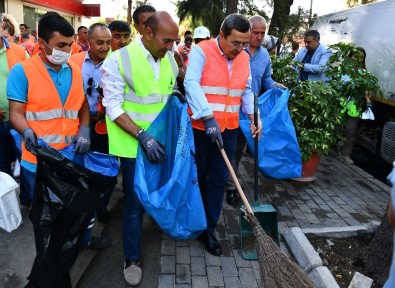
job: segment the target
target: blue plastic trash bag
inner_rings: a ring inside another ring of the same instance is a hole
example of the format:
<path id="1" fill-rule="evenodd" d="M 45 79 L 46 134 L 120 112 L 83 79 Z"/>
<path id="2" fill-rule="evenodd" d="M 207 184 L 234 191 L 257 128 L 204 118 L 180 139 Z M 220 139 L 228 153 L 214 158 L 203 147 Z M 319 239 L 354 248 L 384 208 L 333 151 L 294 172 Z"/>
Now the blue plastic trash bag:
<path id="1" fill-rule="evenodd" d="M 12 129 L 11 128 L 10 132 L 14 139 L 16 146 L 20 153 L 22 153 L 22 148 L 21 144 L 22 146 L 21 136 L 16 130 Z"/>
<path id="2" fill-rule="evenodd" d="M 197 173 L 194 156 L 195 152 L 193 134 L 186 103 L 182 104 L 177 97 L 172 96 L 164 108 L 147 130 L 155 139 L 165 146 L 166 154 L 166 159 L 163 163 L 157 164 L 150 163 L 140 146 L 137 154 L 134 184 L 135 191 L 146 211 L 166 233 L 178 239 L 195 238 L 207 227 L 205 213 L 198 185 Z"/>
<path id="3" fill-rule="evenodd" d="M 296 178 L 301 176 L 302 163 L 301 162 L 301 155 L 293 123 L 290 117 L 287 104 L 289 99 L 290 91 L 279 88 L 275 88 L 267 91 L 258 98 L 258 106 L 262 123 L 262 134 L 258 146 L 258 152 L 259 166 L 260 170 L 265 177 L 277 179 L 281 179 Z M 251 152 L 254 153 L 254 142 L 250 130 L 250 120 L 241 111 L 240 116 L 240 126 L 247 139 L 248 146 Z"/>
<path id="4" fill-rule="evenodd" d="M 119 165 L 117 160 L 115 156 L 109 155 L 94 151 L 90 151 L 86 153 L 74 153 L 75 144 L 73 144 L 59 151 L 63 156 L 77 164 L 105 176 L 117 176 L 119 169 Z"/>

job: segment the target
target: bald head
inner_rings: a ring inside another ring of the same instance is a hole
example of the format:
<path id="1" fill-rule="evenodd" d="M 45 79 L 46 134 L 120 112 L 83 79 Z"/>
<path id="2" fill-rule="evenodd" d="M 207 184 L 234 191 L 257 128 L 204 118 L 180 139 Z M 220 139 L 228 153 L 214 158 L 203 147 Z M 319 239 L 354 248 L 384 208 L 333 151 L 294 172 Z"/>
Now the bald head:
<path id="1" fill-rule="evenodd" d="M 146 22 L 145 27 L 150 27 L 153 32 L 156 33 L 158 29 L 160 23 L 161 26 L 168 26 L 176 27 L 178 31 L 178 27 L 176 23 L 172 18 L 168 12 L 164 11 L 158 11 L 148 18 Z"/>
<path id="2" fill-rule="evenodd" d="M 143 36 L 142 41 L 146 49 L 151 53 L 154 58 L 162 58 L 165 56 L 166 52 L 172 50 L 174 43 L 177 39 L 179 30 L 178 31 L 178 26 L 172 18 L 168 12 L 162 11 L 158 11 L 148 18 L 146 22 Z"/>

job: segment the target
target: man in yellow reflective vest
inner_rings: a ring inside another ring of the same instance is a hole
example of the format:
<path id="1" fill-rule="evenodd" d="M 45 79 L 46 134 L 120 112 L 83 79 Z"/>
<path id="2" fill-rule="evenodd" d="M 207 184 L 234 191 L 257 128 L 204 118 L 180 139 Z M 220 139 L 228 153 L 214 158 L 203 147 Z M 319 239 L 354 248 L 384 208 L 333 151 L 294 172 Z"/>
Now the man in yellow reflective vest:
<path id="1" fill-rule="evenodd" d="M 178 67 L 171 52 L 174 42 L 177 38 L 178 32 L 178 26 L 167 12 L 156 12 L 146 20 L 142 38 L 112 53 L 102 66 L 103 75 L 102 80 L 104 92 L 103 104 L 106 108 L 107 126 L 109 141 L 109 152 L 114 155 L 119 156 L 124 177 L 124 184 L 126 196 L 123 219 L 123 246 L 125 260 L 124 271 L 124 276 L 127 283 L 134 286 L 141 282 L 142 272 L 140 263 L 141 249 L 142 215 L 145 210 L 134 192 L 134 176 L 138 144 L 140 145 L 151 162 L 160 162 L 164 160 L 165 154 L 160 144 L 150 135 L 145 131 L 164 107 L 172 93 L 178 73 Z"/>
<path id="2" fill-rule="evenodd" d="M 214 236 L 214 231 L 221 211 L 225 185 L 229 176 L 228 170 L 217 146 L 216 141 L 225 150 L 230 160 L 235 153 L 239 122 L 239 113 L 240 107 L 251 120 L 251 130 L 253 137 L 257 137 L 261 132 L 261 124 L 257 127 L 253 124 L 254 98 L 251 88 L 252 81 L 248 54 L 242 49 L 248 45 L 250 36 L 250 21 L 241 15 L 233 14 L 227 16 L 221 26 L 219 35 L 216 39 L 203 41 L 194 47 L 189 56 L 189 64 L 186 74 L 184 83 L 191 116 L 194 135 L 199 186 L 201 193 L 207 219 L 207 229 L 199 237 L 208 252 L 216 256 L 222 255 L 221 245 Z"/>

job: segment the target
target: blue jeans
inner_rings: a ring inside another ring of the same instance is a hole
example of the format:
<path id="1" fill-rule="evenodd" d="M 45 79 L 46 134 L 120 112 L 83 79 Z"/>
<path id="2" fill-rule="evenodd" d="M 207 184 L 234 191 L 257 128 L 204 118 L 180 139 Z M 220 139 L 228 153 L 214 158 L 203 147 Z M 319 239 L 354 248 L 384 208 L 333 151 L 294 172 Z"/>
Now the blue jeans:
<path id="1" fill-rule="evenodd" d="M 25 189 L 27 194 L 29 194 L 25 197 L 29 197 L 30 202 L 32 201 L 33 197 L 34 190 L 35 184 L 36 173 L 29 170 L 21 166 L 21 175 L 25 176 L 24 177 L 24 189 Z"/>
<path id="2" fill-rule="evenodd" d="M 14 139 L 11 134 L 10 132 L 11 128 L 10 123 L 7 119 L 7 121 L 0 121 L 0 171 L 4 172 L 12 176 L 11 167 L 11 163 L 16 160 L 16 147 Z"/>
<path id="3" fill-rule="evenodd" d="M 122 227 L 123 239 L 123 247 L 125 260 L 131 260 L 136 261 L 140 259 L 141 253 L 142 218 L 144 211 L 144 209 L 134 190 L 134 179 L 136 160 L 135 158 L 120 158 L 125 190 L 125 201 L 123 215 L 123 223 Z"/>
<path id="4" fill-rule="evenodd" d="M 203 130 L 193 129 L 196 154 L 196 161 L 198 176 L 198 180 L 207 220 L 207 232 L 213 233 L 217 224 L 219 216 L 221 211 L 224 194 L 224 188 L 229 176 L 229 172 L 221 153 L 216 143 L 211 142 Z M 230 161 L 231 161 L 235 154 L 238 131 L 238 129 L 226 130 L 221 133 L 224 144 L 224 149 Z"/>

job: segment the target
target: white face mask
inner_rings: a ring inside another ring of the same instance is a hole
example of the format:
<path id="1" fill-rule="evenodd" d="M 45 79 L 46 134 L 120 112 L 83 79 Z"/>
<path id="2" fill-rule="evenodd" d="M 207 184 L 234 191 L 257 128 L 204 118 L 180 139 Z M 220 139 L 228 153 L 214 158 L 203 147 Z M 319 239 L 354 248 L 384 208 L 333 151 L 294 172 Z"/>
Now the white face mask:
<path id="1" fill-rule="evenodd" d="M 51 50 L 52 48 L 52 53 L 53 54 L 49 55 L 44 51 L 48 60 L 53 64 L 56 65 L 61 65 L 67 63 L 71 55 L 71 52 L 69 53 L 50 47 L 46 42 L 44 42 Z"/>

